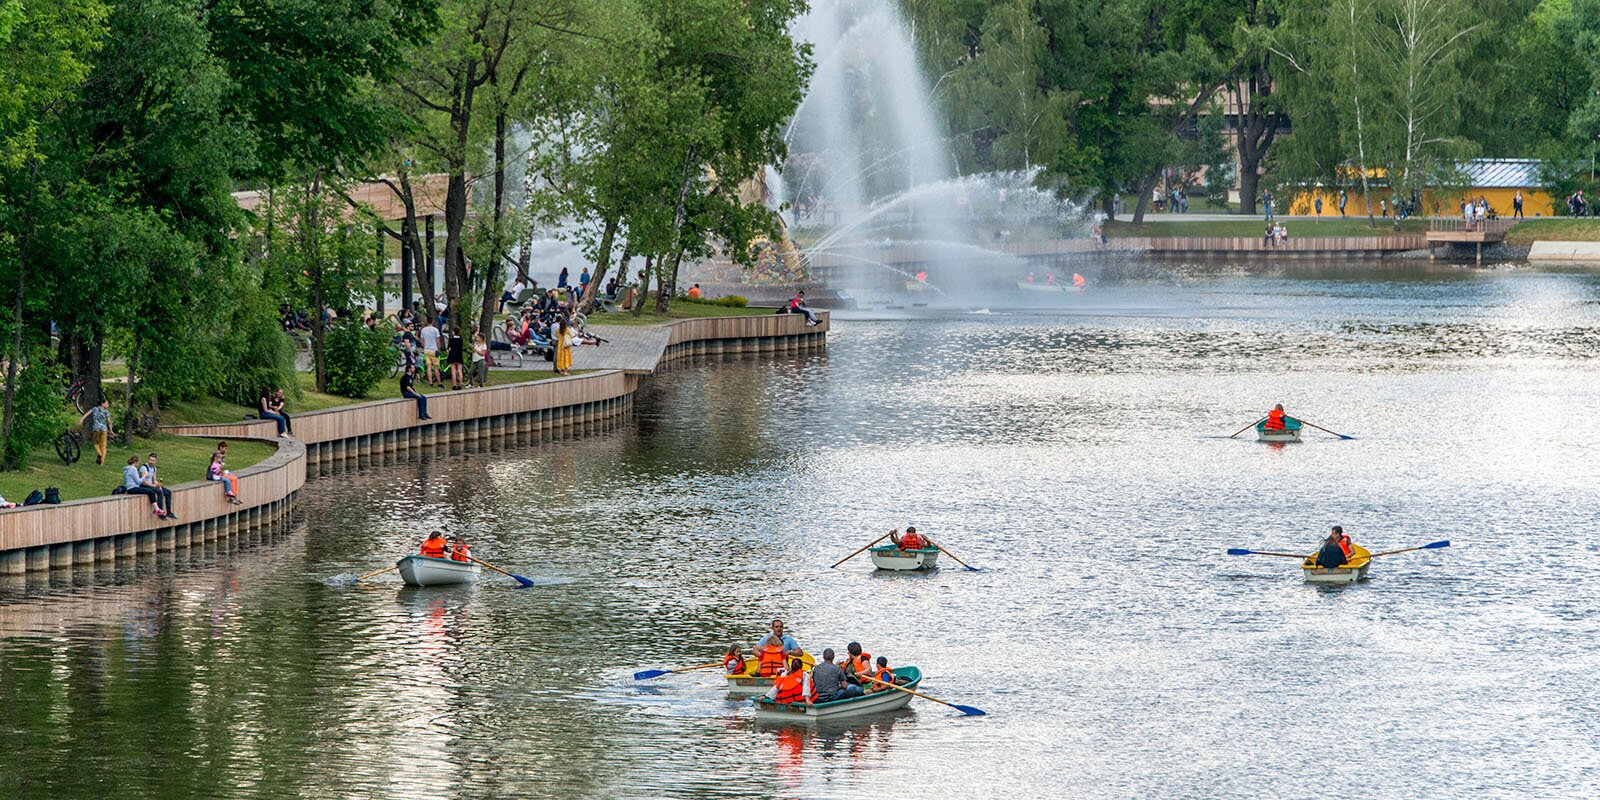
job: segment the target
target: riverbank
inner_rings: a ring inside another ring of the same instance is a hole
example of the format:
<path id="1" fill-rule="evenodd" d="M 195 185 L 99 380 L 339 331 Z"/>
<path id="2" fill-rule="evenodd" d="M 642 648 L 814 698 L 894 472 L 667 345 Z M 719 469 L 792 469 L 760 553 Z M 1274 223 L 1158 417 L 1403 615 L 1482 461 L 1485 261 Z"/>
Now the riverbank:
<path id="1" fill-rule="evenodd" d="M 292 506 L 294 496 L 309 477 L 438 450 L 497 446 L 568 436 L 620 420 L 631 412 L 633 394 L 650 371 L 604 369 L 585 375 L 516 382 L 462 391 L 436 392 L 429 406 L 430 420 L 419 420 L 415 402 L 400 397 L 295 414 L 295 439 L 278 439 L 273 422 L 257 420 L 205 422 L 163 428 L 169 435 L 199 437 L 209 447 L 217 437 L 277 450 L 260 463 L 239 470 L 241 506 L 229 506 L 216 484 L 198 479 L 176 485 L 177 469 L 167 472 L 178 524 L 155 519 L 145 504 L 118 496 L 97 497 L 0 513 L 0 573 L 10 574 L 110 560 L 250 535 L 258 527 L 278 524 Z M 685 358 L 749 354 L 786 354 L 827 347 L 828 315 L 820 313 L 820 324 L 809 328 L 798 315 L 777 315 L 754 308 L 747 315 L 685 319 L 668 323 L 647 342 L 655 369 Z"/>

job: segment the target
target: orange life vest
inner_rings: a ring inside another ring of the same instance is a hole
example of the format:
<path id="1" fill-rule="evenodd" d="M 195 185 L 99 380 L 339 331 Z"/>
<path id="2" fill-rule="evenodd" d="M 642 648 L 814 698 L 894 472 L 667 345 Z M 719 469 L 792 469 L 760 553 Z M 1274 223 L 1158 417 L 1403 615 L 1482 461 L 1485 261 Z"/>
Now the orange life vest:
<path id="1" fill-rule="evenodd" d="M 869 653 L 863 652 L 860 656 L 847 658 L 847 663 L 858 677 L 871 674 L 872 670 L 872 658 Z"/>
<path id="2" fill-rule="evenodd" d="M 899 548 L 902 550 L 920 550 L 925 548 L 925 543 L 922 537 L 916 533 L 909 533 L 899 539 Z"/>
<path id="3" fill-rule="evenodd" d="M 450 555 L 450 559 L 456 561 L 465 562 L 469 560 L 470 546 L 463 544 L 452 547 Z"/>
<path id="4" fill-rule="evenodd" d="M 745 669 L 744 660 L 741 656 L 734 656 L 730 655 L 725 657 L 723 664 L 725 673 L 730 675 L 743 673 Z"/>
<path id="5" fill-rule="evenodd" d="M 430 538 L 425 540 L 421 545 L 420 554 L 425 557 L 434 558 L 445 558 L 445 546 L 443 538 L 437 539 Z"/>
<path id="6" fill-rule="evenodd" d="M 1341 535 L 1340 541 L 1339 543 L 1347 559 L 1353 554 L 1351 539 L 1348 535 Z"/>
<path id="7" fill-rule="evenodd" d="M 791 674 L 778 677 L 775 683 L 776 689 L 775 702 L 782 704 L 787 704 L 804 701 L 804 684 L 806 675 L 803 670 Z"/>
<path id="8" fill-rule="evenodd" d="M 872 677 L 887 684 L 893 684 L 894 680 L 894 672 L 890 669 L 886 667 L 877 670 Z M 873 685 L 877 688 L 887 688 L 876 684 Z"/>
<path id="9" fill-rule="evenodd" d="M 1285 426 L 1285 412 L 1275 409 L 1269 412 L 1268 417 L 1264 425 L 1265 430 L 1284 430 Z"/>
<path id="10" fill-rule="evenodd" d="M 758 652 L 758 676 L 765 677 L 775 676 L 784 668 L 785 658 L 784 646 L 780 643 L 775 645 L 767 645 L 760 648 Z"/>

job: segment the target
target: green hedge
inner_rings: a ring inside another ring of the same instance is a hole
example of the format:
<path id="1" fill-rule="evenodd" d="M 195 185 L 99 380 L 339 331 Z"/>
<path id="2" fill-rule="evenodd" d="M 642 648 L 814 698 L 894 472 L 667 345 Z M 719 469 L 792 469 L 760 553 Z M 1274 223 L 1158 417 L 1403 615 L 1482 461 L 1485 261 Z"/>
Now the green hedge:
<path id="1" fill-rule="evenodd" d="M 705 298 L 693 299 L 686 295 L 678 297 L 679 301 L 699 304 L 726 307 L 736 307 L 740 308 L 747 307 L 748 302 L 746 297 L 737 295 L 729 295 L 717 298 Z"/>

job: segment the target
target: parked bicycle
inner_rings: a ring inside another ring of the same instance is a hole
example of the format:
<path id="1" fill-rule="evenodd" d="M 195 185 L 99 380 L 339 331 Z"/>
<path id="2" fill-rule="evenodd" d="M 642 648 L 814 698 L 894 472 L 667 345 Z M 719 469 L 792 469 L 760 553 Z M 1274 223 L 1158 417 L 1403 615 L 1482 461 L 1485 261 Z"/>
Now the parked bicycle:
<path id="1" fill-rule="evenodd" d="M 65 394 L 65 400 L 73 405 L 80 415 L 86 412 L 86 395 L 84 383 L 80 378 L 73 378 L 69 384 Z"/>
<path id="2" fill-rule="evenodd" d="M 61 460 L 69 466 L 75 463 L 81 458 L 82 444 L 82 435 L 77 429 L 68 429 L 59 436 L 54 443 L 56 453 Z"/>

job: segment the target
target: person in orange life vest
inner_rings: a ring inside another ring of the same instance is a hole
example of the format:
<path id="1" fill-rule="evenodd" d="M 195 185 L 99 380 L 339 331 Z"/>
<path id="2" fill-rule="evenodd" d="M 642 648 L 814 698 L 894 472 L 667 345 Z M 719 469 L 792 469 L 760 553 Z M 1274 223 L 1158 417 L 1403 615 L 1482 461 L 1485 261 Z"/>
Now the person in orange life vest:
<path id="1" fill-rule="evenodd" d="M 1332 527 L 1332 534 L 1339 537 L 1339 543 L 1347 559 L 1353 555 L 1352 542 L 1351 538 L 1343 532 L 1342 527 L 1337 525 Z"/>
<path id="2" fill-rule="evenodd" d="M 1266 420 L 1263 426 L 1265 430 L 1280 431 L 1285 430 L 1285 424 L 1286 416 L 1282 403 L 1275 405 L 1274 409 L 1270 411 Z"/>
<path id="3" fill-rule="evenodd" d="M 446 541 L 444 535 L 441 531 L 433 531 L 421 545 L 420 554 L 425 557 L 445 559 L 446 547 Z"/>
<path id="4" fill-rule="evenodd" d="M 1336 568 L 1344 566 L 1349 561 L 1342 544 L 1342 534 L 1336 530 L 1325 539 L 1315 558 L 1315 565 L 1324 568 Z"/>
<path id="5" fill-rule="evenodd" d="M 772 688 L 765 696 L 779 704 L 806 703 L 813 693 L 811 673 L 804 670 L 804 665 L 799 656 L 789 659 L 787 668 L 777 677 Z"/>
<path id="6" fill-rule="evenodd" d="M 1082 275 L 1074 272 L 1072 284 L 1076 287 L 1081 287 L 1085 286 L 1086 282 Z"/>
<path id="7" fill-rule="evenodd" d="M 800 652 L 800 647 L 794 637 L 786 634 L 783 621 L 774 619 L 772 623 L 771 632 L 758 641 L 755 647 L 759 665 L 757 675 L 763 677 L 777 676 L 782 669 L 787 654 Z"/>
<path id="8" fill-rule="evenodd" d="M 1056 284 L 1056 278 L 1052 270 L 1051 272 L 1047 272 L 1045 279 L 1045 283 L 1052 286 Z"/>
<path id="9" fill-rule="evenodd" d="M 470 555 L 470 547 L 463 536 L 458 534 L 453 537 L 449 557 L 452 560 L 464 562 L 469 561 Z"/>
<path id="10" fill-rule="evenodd" d="M 918 534 L 914 526 L 908 526 L 905 535 L 901 536 L 891 532 L 891 540 L 899 549 L 907 551 L 925 549 L 928 545 L 926 539 Z"/>
<path id="11" fill-rule="evenodd" d="M 746 668 L 745 661 L 741 646 L 736 644 L 730 644 L 725 653 L 722 664 L 725 674 L 730 675 L 743 674 Z"/>
<path id="12" fill-rule="evenodd" d="M 688 298 L 694 300 L 702 299 L 703 293 L 698 284 L 696 283 L 688 290 L 687 295 Z"/>
<path id="13" fill-rule="evenodd" d="M 893 684 L 895 680 L 895 675 L 888 665 L 886 657 L 879 656 L 876 661 L 876 669 L 871 673 L 871 677 L 883 683 L 877 683 L 869 680 L 864 682 L 866 685 L 865 692 L 888 691 L 889 687 L 882 684 Z"/>
<path id="14" fill-rule="evenodd" d="M 1026 281 L 1028 284 L 1032 284 L 1035 282 L 1035 278 L 1034 273 L 1030 272 L 1026 276 Z"/>
<path id="15" fill-rule="evenodd" d="M 850 642 L 847 647 L 848 657 L 843 664 L 846 680 L 858 685 L 865 683 L 861 677 L 872 673 L 872 656 L 864 651 L 858 642 Z"/>

